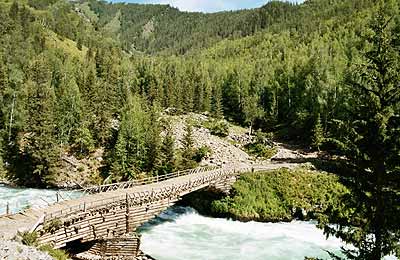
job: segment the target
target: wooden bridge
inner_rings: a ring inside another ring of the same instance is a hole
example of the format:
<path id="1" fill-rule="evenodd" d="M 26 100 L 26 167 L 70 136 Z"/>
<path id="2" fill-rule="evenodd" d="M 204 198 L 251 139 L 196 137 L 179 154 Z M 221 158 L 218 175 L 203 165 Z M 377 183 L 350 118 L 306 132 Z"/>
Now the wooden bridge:
<path id="1" fill-rule="evenodd" d="M 84 252 L 76 255 L 82 259 L 150 259 L 143 256 L 140 251 L 140 238 L 135 232 L 137 228 L 180 200 L 182 196 L 204 188 L 212 189 L 221 192 L 228 193 L 239 174 L 255 170 L 265 170 L 271 167 L 245 168 L 223 168 L 209 167 L 177 172 L 171 174 L 126 182 L 93 187 L 78 191 L 81 196 L 77 199 L 65 200 L 41 209 L 30 209 L 14 215 L 0 217 L 0 238 L 10 239 L 16 235 L 18 231 L 23 232 L 37 232 L 39 244 L 50 244 L 55 248 L 71 248 L 82 247 Z M 272 167 L 273 168 L 286 167 L 283 165 Z"/>

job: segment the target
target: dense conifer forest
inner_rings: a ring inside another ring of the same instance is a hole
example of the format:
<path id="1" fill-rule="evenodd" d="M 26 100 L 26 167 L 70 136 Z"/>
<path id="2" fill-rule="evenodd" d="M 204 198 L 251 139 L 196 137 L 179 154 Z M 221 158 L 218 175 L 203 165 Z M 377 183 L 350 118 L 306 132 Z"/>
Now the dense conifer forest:
<path id="1" fill-rule="evenodd" d="M 322 220 L 326 232 L 338 236 L 354 245 L 359 251 L 346 251 L 348 259 L 380 259 L 383 255 L 399 253 L 400 226 L 395 217 L 399 215 L 400 109 L 400 21 L 398 0 L 377 1 L 371 0 L 308 0 L 299 5 L 274 1 L 256 9 L 208 14 L 183 12 L 166 5 L 112 4 L 94 0 L 69 1 L 65 0 L 0 0 L 0 174 L 23 184 L 33 186 L 50 186 L 59 169 L 60 154 L 68 152 L 82 158 L 100 147 L 106 150 L 107 158 L 105 174 L 119 180 L 134 178 L 141 173 L 160 174 L 195 166 L 198 151 L 191 146 L 191 126 L 188 121 L 183 151 L 174 154 L 173 139 L 168 122 L 157 120 L 165 108 L 174 108 L 175 113 L 197 112 L 209 114 L 216 118 L 224 118 L 236 124 L 275 133 L 278 138 L 294 141 L 346 157 L 353 174 L 345 180 L 351 192 L 343 199 L 342 209 L 333 211 Z M 162 130 L 168 134 L 163 138 L 159 137 Z"/>

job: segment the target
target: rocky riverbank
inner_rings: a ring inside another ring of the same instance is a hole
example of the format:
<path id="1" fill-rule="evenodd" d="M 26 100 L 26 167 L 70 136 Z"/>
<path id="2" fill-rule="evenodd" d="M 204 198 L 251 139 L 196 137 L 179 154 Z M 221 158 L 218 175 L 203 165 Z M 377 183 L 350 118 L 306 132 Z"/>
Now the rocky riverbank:
<path id="1" fill-rule="evenodd" d="M 55 259 L 48 254 L 48 253 L 40 251 L 33 247 L 26 246 L 20 243 L 12 241 L 8 241 L 0 240 L 0 259 L 14 260 L 18 259 L 19 260 L 53 260 Z"/>

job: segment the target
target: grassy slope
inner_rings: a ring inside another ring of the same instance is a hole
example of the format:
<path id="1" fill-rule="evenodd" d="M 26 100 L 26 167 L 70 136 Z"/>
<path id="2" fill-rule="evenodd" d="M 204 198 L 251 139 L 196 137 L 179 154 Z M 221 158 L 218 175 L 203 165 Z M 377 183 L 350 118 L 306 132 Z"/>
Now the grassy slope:
<path id="1" fill-rule="evenodd" d="M 82 62 L 85 56 L 87 51 L 87 47 L 83 46 L 82 50 L 77 49 L 77 43 L 67 38 L 61 39 L 57 34 L 52 31 L 48 31 L 48 33 L 46 39 L 46 44 L 48 48 L 60 49 L 69 56 L 72 57 L 79 59 Z"/>

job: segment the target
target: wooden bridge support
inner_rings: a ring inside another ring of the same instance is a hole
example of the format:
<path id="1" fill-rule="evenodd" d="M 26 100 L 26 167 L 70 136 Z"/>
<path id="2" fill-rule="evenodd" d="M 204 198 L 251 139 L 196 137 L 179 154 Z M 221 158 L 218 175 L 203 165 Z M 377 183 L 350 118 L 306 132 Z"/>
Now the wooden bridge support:
<path id="1" fill-rule="evenodd" d="M 126 183 L 109 185 L 92 189 L 100 192 L 106 189 L 103 193 L 84 197 L 82 202 L 77 200 L 67 202 L 65 206 L 58 204 L 51 206 L 52 210 L 50 214 L 45 213 L 42 221 L 33 227 L 39 236 L 38 240 L 39 244 L 49 244 L 56 248 L 67 248 L 72 243 L 88 244 L 93 241 L 93 246 L 85 252 L 91 256 L 87 258 L 81 257 L 81 259 L 97 260 L 108 259 L 152 259 L 139 254 L 140 237 L 127 235 L 134 233 L 138 227 L 150 220 L 191 192 L 207 188 L 228 194 L 238 175 L 234 169 L 212 169 L 210 170 L 196 170 L 183 176 L 179 173 L 170 176 L 164 181 L 151 184 L 144 182 L 142 186 L 129 186 L 137 183 Z"/>
<path id="2" fill-rule="evenodd" d="M 98 240 L 85 252 L 76 255 L 75 258 L 85 260 L 92 260 L 96 259 L 100 260 L 115 260 L 120 259 L 126 260 L 149 259 L 151 258 L 143 258 L 143 255 L 139 249 L 140 245 L 140 236 L 136 234 L 124 234 L 126 235 L 116 237 L 104 238 Z"/>
<path id="3" fill-rule="evenodd" d="M 228 176 L 226 177 L 221 179 L 215 182 L 206 189 L 208 189 L 215 192 L 224 194 L 229 195 L 233 185 L 236 181 L 237 180 L 237 176 Z"/>

